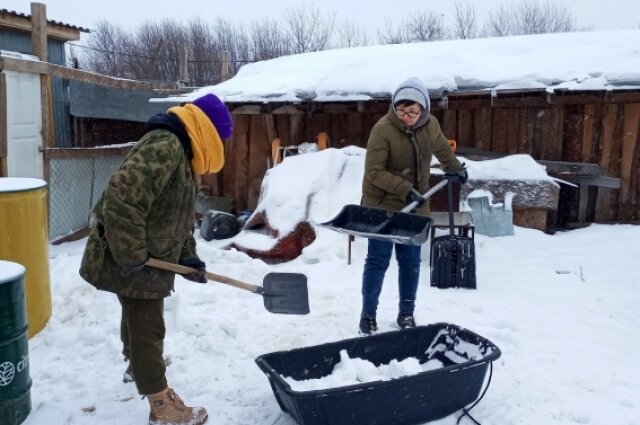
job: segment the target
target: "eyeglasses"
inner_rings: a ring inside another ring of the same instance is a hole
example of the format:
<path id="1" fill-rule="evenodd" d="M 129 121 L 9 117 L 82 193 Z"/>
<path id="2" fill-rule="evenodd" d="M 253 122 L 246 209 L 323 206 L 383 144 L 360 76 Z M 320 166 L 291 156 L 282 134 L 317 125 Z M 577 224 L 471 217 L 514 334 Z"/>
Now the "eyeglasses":
<path id="1" fill-rule="evenodd" d="M 418 117 L 421 113 L 421 111 L 416 112 L 414 111 L 406 111 L 397 109 L 396 111 L 396 115 L 401 118 L 406 116 L 407 117 L 412 119 Z"/>

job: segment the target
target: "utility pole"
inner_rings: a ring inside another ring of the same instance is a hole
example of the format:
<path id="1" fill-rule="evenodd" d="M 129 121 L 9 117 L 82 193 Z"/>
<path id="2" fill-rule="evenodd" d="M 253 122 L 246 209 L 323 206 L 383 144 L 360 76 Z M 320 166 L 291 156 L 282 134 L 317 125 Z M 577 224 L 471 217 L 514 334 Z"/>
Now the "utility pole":
<path id="1" fill-rule="evenodd" d="M 185 87 L 189 86 L 188 67 L 188 54 L 186 46 L 184 44 L 179 47 L 178 58 L 179 71 L 178 82 L 178 87 Z"/>
<path id="2" fill-rule="evenodd" d="M 230 70 L 229 71 L 230 63 L 230 53 L 227 51 L 223 51 L 221 54 L 221 72 L 220 70 L 221 81 L 225 81 L 229 78 Z"/>

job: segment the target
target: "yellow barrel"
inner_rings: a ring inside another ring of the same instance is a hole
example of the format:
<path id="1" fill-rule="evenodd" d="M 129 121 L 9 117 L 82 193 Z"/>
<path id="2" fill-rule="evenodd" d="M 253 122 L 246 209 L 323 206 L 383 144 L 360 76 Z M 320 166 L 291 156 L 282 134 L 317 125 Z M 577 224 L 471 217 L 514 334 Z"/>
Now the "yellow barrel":
<path id="1" fill-rule="evenodd" d="M 48 238 L 47 190 L 45 181 L 39 179 L 6 177 L 0 179 L 0 259 L 15 262 L 23 265 L 26 269 L 25 280 L 25 288 L 27 307 L 27 319 L 29 324 L 28 335 L 30 338 L 44 328 L 52 313 L 51 291 L 49 267 Z"/>

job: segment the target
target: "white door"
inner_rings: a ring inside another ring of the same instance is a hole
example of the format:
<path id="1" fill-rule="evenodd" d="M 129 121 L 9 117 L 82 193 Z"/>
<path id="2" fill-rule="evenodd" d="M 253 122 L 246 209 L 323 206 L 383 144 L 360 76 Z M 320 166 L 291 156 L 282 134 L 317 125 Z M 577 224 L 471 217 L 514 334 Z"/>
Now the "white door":
<path id="1" fill-rule="evenodd" d="M 40 75 L 21 72 L 5 71 L 6 78 L 7 110 L 7 165 L 9 177 L 22 177 L 43 178 L 42 125 L 40 84 Z"/>

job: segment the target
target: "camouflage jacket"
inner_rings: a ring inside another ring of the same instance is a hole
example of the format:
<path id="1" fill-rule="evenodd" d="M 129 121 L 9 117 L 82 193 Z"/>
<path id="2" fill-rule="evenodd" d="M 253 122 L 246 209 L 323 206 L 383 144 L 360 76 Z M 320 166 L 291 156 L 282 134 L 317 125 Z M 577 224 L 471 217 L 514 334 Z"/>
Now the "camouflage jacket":
<path id="1" fill-rule="evenodd" d="M 178 137 L 165 129 L 156 129 L 145 134 L 126 157 L 120 167 L 111 178 L 105 190 L 94 209 L 95 217 L 82 260 L 80 271 L 82 277 L 97 288 L 132 298 L 153 299 L 167 297 L 173 289 L 175 273 L 144 266 L 140 271 L 123 276 L 123 268 L 140 265 L 149 257 L 176 263 L 182 258 L 196 255 L 193 231 L 196 188 L 195 176 Z"/>
<path id="2" fill-rule="evenodd" d="M 381 208 L 393 213 L 407 205 L 406 198 L 412 187 L 422 194 L 428 191 L 431 159 L 433 154 L 440 161 L 446 172 L 456 172 L 462 167 L 455 156 L 435 117 L 430 115 L 428 122 L 413 131 L 407 131 L 401 121 L 396 117 L 394 112 L 391 110 L 375 124 L 371 131 L 367 145 L 361 204 L 368 207 Z M 429 215 L 428 201 L 415 212 L 422 215 Z"/>

